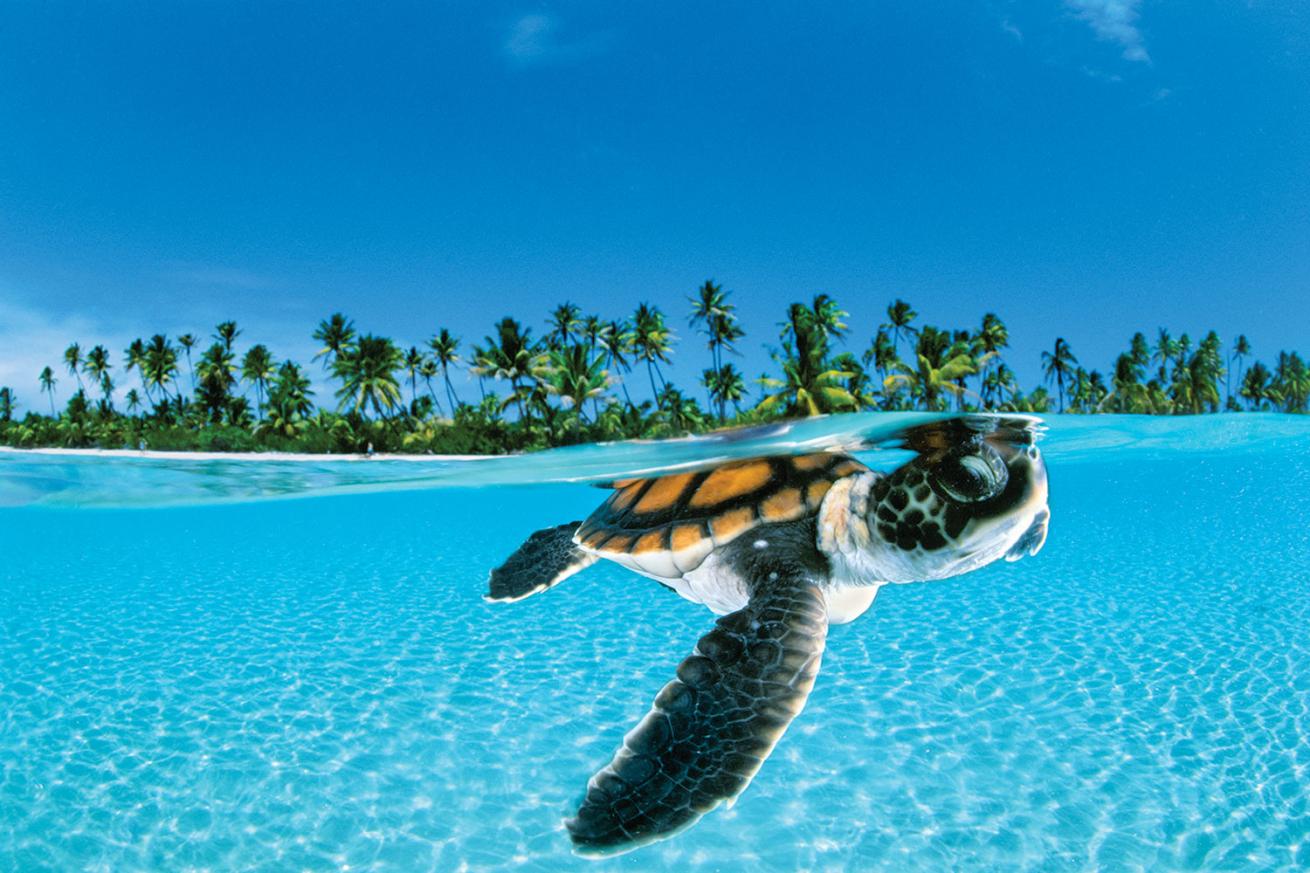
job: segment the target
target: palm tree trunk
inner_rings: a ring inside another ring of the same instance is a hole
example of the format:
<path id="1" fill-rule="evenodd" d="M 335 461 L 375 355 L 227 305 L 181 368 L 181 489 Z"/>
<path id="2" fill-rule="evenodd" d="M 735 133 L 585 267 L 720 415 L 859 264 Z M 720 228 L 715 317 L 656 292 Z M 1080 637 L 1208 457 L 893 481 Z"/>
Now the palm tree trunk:
<path id="1" fill-rule="evenodd" d="M 511 379 L 512 390 L 515 396 L 520 413 L 520 421 L 527 425 L 529 420 L 527 415 L 526 406 L 522 395 L 519 389 L 517 378 Z"/>
<path id="2" fill-rule="evenodd" d="M 627 386 L 626 381 L 622 376 L 627 374 L 631 370 L 624 370 L 621 376 L 621 386 L 628 409 L 634 408 Z M 608 359 L 609 368 L 617 373 L 620 369 L 616 364 L 613 354 L 611 354 Z"/>
<path id="3" fill-rule="evenodd" d="M 452 416 L 458 405 L 458 399 L 453 390 L 452 384 L 448 374 L 448 367 L 443 364 L 443 376 L 449 403 L 452 410 Z"/>
<path id="4" fill-rule="evenodd" d="M 1231 399 L 1231 386 L 1232 364 L 1233 358 L 1230 357 L 1229 362 L 1229 366 L 1225 374 L 1225 405 L 1226 407 Z"/>
<path id="5" fill-rule="evenodd" d="M 425 377 L 425 384 L 429 395 L 439 415 L 444 415 L 444 411 L 440 405 L 440 403 L 431 385 L 430 379 Z M 452 410 L 452 417 L 453 415 L 453 408 Z"/>

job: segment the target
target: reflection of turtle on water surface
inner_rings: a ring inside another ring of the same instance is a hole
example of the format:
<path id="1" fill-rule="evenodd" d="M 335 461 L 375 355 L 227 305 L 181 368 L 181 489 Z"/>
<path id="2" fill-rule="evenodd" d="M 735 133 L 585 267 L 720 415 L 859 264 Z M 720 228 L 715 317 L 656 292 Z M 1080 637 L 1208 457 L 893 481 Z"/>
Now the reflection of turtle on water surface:
<path id="1" fill-rule="evenodd" d="M 490 578 L 489 600 L 515 601 L 551 587 L 604 557 L 651 577 L 722 616 L 657 696 L 651 710 L 627 736 L 612 760 L 591 779 L 581 808 L 566 824 L 578 851 L 591 854 L 617 853 L 674 834 L 743 790 L 805 702 L 818 671 L 829 623 L 848 623 L 869 608 L 880 585 L 945 578 L 973 570 L 1002 557 L 1011 560 L 1038 552 L 1045 540 L 1048 517 L 1045 467 L 1028 432 L 1020 440 L 975 434 L 959 442 L 909 441 L 919 455 L 889 475 L 876 474 L 849 456 L 828 453 L 735 461 L 707 471 L 614 482 L 614 492 L 588 519 L 536 532 Z"/>

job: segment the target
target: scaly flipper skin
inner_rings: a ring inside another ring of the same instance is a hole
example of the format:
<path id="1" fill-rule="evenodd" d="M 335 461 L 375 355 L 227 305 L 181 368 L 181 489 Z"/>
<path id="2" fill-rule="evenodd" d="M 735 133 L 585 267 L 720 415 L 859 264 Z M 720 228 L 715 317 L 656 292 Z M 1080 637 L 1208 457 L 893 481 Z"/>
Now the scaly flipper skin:
<path id="1" fill-rule="evenodd" d="M 720 619 L 677 670 L 677 677 L 660 691 L 649 714 L 629 733 L 612 761 L 592 778 L 576 817 L 565 822 L 578 852 L 589 855 L 617 854 L 675 834 L 727 799 L 736 797 L 747 785 L 794 717 L 800 712 L 817 677 L 828 625 L 825 597 L 804 572 L 776 570 L 766 575 L 745 607 Z"/>
<path id="2" fill-rule="evenodd" d="M 512 602 L 546 590 L 596 562 L 598 557 L 584 552 L 573 543 L 573 536 L 581 522 L 576 521 L 534 532 L 524 544 L 499 567 L 492 571 L 489 578 L 489 592 L 484 598 L 489 601 Z"/>

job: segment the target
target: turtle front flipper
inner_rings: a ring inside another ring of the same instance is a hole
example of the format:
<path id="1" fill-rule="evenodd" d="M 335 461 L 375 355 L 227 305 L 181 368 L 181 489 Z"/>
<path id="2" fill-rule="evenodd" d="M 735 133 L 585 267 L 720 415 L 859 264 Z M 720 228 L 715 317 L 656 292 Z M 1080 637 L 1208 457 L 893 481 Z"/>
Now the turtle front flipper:
<path id="1" fill-rule="evenodd" d="M 488 601 L 513 602 L 546 590 L 596 562 L 597 556 L 584 552 L 574 544 L 573 537 L 581 522 L 576 521 L 535 532 L 502 565 L 491 572 L 488 581 L 489 592 L 484 597 Z"/>
<path id="2" fill-rule="evenodd" d="M 824 594 L 803 575 L 770 574 L 745 607 L 718 620 L 714 629 L 700 639 L 692 655 L 679 665 L 676 678 L 659 691 L 652 709 L 627 736 L 612 761 L 592 778 L 577 816 L 565 822 L 578 853 L 593 855 L 616 854 L 674 835 L 726 800 L 736 797 L 747 785 L 794 717 L 802 710 L 818 672 L 828 624 Z"/>

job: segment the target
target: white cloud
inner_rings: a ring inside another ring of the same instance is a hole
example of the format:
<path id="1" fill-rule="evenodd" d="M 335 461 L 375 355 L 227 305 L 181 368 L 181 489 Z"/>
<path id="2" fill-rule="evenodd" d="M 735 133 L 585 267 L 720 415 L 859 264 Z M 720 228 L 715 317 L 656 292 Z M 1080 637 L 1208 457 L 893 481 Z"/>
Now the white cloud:
<path id="1" fill-rule="evenodd" d="M 56 406 L 62 405 L 76 389 L 77 381 L 63 365 L 63 352 L 73 342 L 79 343 L 84 353 L 99 343 L 109 350 L 117 379 L 123 350 L 131 339 L 82 315 L 55 315 L 0 300 L 0 384 L 13 388 L 20 405 L 20 414 L 30 410 L 49 412 L 49 399 L 40 391 L 39 374 L 44 367 L 51 366 L 58 380 L 55 395 Z M 115 393 L 120 400 L 125 390 L 120 386 Z M 98 390 L 88 390 L 92 399 L 99 396 Z"/>
<path id="2" fill-rule="evenodd" d="M 603 50 L 608 43 L 609 34 L 599 33 L 580 38 L 566 39 L 561 36 L 560 21 L 556 16 L 540 13 L 522 15 L 512 24 L 502 46 L 505 56 L 516 66 L 528 66 L 575 61 Z"/>
<path id="3" fill-rule="evenodd" d="M 1136 25 L 1140 0 L 1065 0 L 1066 4 L 1082 20 L 1088 24 L 1099 38 L 1120 44 L 1124 58 L 1132 61 L 1149 62 L 1150 58 L 1145 47 L 1143 37 Z"/>
<path id="4" fill-rule="evenodd" d="M 51 401 L 40 389 L 39 374 L 45 366 L 51 367 L 57 380 L 54 396 L 55 408 L 61 409 L 77 389 L 78 381 L 64 365 L 64 351 L 76 341 L 84 354 L 96 345 L 104 345 L 110 354 L 115 402 L 121 410 L 127 390 L 134 388 L 144 394 L 137 372 L 124 372 L 125 350 L 133 339 L 163 332 L 176 344 L 176 336 L 188 330 L 201 340 L 192 357 L 196 360 L 212 339 L 209 330 L 157 322 L 132 333 L 133 323 L 150 324 L 150 317 L 106 321 L 92 312 L 61 312 L 35 305 L 29 294 L 22 303 L 4 283 L 0 283 L 0 386 L 10 386 L 18 397 L 20 416 L 30 410 L 49 414 Z M 265 342 L 279 359 L 286 355 L 300 363 L 311 378 L 317 401 L 331 407 L 334 389 L 319 363 L 310 361 L 317 345 L 308 338 L 313 326 L 275 317 L 239 319 L 238 355 L 255 342 Z M 184 355 L 179 351 L 179 377 L 184 390 L 189 390 L 190 371 Z M 93 402 L 101 396 L 84 373 L 81 380 Z M 193 321 L 215 323 L 218 318 L 193 319 Z"/>

